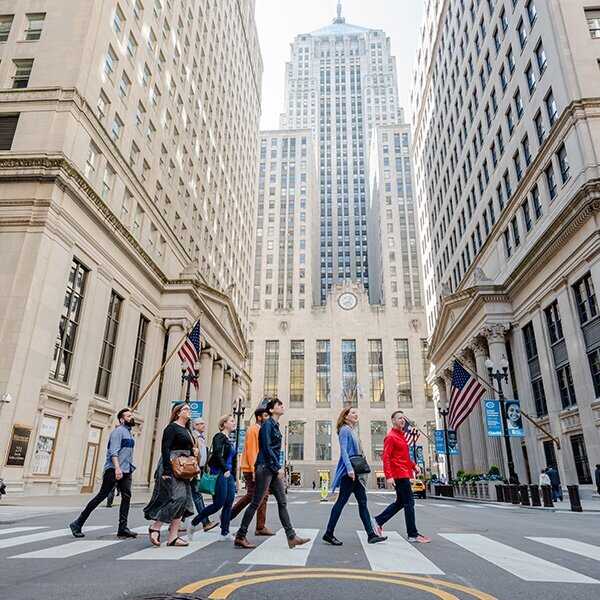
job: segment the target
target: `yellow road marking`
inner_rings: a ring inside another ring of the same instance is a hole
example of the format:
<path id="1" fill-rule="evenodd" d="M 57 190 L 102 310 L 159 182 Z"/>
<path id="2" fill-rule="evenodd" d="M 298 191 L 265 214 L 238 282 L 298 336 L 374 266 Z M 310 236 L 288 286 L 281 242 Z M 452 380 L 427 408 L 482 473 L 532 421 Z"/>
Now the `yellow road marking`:
<path id="1" fill-rule="evenodd" d="M 447 592 L 419 583 L 373 575 L 369 576 L 362 574 L 338 574 L 328 573 L 324 578 L 333 579 L 371 581 L 412 588 L 427 592 L 443 600 L 459 600 L 456 596 Z M 314 575 L 307 573 L 297 573 L 293 574 L 274 576 L 268 576 L 236 582 L 220 587 L 209 596 L 209 600 L 227 600 L 231 594 L 244 587 L 285 580 L 314 579 Z"/>
<path id="2" fill-rule="evenodd" d="M 436 585 L 463 592 L 479 600 L 497 600 L 496 598 L 484 592 L 448 581 L 426 577 L 422 577 L 400 573 L 377 573 L 370 570 L 360 569 L 320 568 L 309 568 L 298 569 L 276 569 L 257 571 L 249 571 L 219 576 L 194 582 L 179 589 L 177 593 L 190 594 L 212 585 L 231 580 L 243 579 L 251 577 L 299 574 L 312 574 L 313 577 L 328 574 L 340 574 L 377 576 L 390 583 L 396 580 L 404 580 Z"/>

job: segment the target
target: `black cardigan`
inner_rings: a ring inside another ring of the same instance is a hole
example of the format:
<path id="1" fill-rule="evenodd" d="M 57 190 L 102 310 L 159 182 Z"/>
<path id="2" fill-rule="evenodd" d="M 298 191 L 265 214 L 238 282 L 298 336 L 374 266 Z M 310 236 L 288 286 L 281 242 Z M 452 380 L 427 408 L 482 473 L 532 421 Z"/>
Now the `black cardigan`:
<path id="1" fill-rule="evenodd" d="M 208 466 L 223 473 L 228 470 L 226 463 L 227 458 L 230 452 L 233 451 L 234 447 L 228 437 L 224 433 L 220 432 L 213 436 L 210 460 L 208 462 Z M 233 475 L 237 472 L 237 453 L 235 453 L 232 460 L 232 466 L 231 471 Z"/>
<path id="2" fill-rule="evenodd" d="M 172 475 L 172 468 L 170 460 L 170 453 L 174 450 L 187 450 L 191 452 L 194 446 L 194 441 L 191 433 L 187 428 L 183 427 L 173 421 L 164 429 L 162 440 L 162 457 L 163 471 L 165 475 Z"/>

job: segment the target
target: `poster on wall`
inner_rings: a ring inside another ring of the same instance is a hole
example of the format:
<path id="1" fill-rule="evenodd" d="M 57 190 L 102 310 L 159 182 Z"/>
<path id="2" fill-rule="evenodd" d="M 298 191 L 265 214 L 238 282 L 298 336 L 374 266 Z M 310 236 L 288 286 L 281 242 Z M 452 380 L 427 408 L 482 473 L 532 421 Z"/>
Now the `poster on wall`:
<path id="1" fill-rule="evenodd" d="M 42 419 L 40 426 L 32 468 L 32 473 L 40 475 L 48 475 L 50 472 L 55 445 L 60 419 L 56 417 L 45 415 Z"/>
<path id="2" fill-rule="evenodd" d="M 6 466 L 13 466 L 22 467 L 24 464 L 28 448 L 31 435 L 31 428 L 15 426 L 14 425 L 6 462 Z"/>

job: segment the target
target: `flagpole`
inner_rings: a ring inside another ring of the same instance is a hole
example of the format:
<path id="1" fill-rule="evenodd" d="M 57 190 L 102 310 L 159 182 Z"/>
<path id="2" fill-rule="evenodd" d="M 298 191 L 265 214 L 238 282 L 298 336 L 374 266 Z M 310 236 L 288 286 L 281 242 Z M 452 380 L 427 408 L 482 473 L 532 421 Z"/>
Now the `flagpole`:
<path id="1" fill-rule="evenodd" d="M 186 331 L 166 358 L 164 362 L 154 374 L 134 404 L 130 409 L 133 413 L 137 409 L 143 399 L 149 391 L 156 380 L 175 354 L 180 348 L 182 343 L 185 341 L 189 334 L 200 320 L 202 313 L 200 315 L 193 324 L 191 328 Z"/>
<path id="2" fill-rule="evenodd" d="M 561 449 L 560 441 L 556 438 L 549 432 L 546 430 L 524 411 L 521 408 L 521 415 L 525 418 L 554 442 L 559 450 Z M 466 370 L 480 381 L 495 395 L 496 391 L 492 386 L 475 372 L 474 372 L 458 358 L 454 355 L 452 355 L 455 360 Z"/>

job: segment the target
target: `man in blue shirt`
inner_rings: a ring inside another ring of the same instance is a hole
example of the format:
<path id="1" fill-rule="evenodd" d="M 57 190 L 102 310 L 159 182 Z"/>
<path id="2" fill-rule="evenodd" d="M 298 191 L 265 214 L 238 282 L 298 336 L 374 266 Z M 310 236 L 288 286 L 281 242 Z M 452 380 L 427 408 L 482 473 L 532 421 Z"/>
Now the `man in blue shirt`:
<path id="1" fill-rule="evenodd" d="M 138 536 L 128 528 L 128 518 L 131 496 L 132 475 L 135 468 L 133 461 L 134 439 L 130 430 L 135 424 L 133 413 L 128 409 L 121 409 L 117 415 L 119 425 L 111 432 L 108 443 L 106 460 L 104 466 L 102 485 L 97 495 L 91 499 L 78 518 L 69 525 L 74 537 L 79 538 L 84 537 L 82 528 L 92 511 L 105 500 L 116 485 L 120 491 L 121 499 L 119 517 L 118 538 L 134 538 Z"/>

